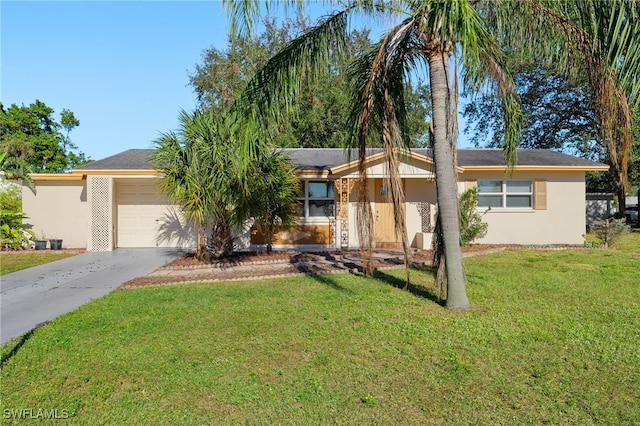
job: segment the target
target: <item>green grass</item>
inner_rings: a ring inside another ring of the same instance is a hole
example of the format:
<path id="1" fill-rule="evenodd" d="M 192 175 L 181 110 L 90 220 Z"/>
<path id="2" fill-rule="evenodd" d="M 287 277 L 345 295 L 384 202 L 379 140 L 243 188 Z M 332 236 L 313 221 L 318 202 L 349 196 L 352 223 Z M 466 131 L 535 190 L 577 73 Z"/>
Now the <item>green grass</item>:
<path id="1" fill-rule="evenodd" d="M 75 253 L 50 253 L 35 251 L 27 251 L 29 252 L 12 253 L 14 252 L 0 254 L 0 275 L 2 275 L 39 265 L 70 257 L 75 255 Z"/>
<path id="2" fill-rule="evenodd" d="M 466 259 L 468 291 L 474 310 L 463 314 L 447 311 L 432 300 L 394 287 L 403 271 L 387 272 L 374 281 L 348 274 L 248 282 L 191 284 L 168 287 L 121 290 L 95 301 L 40 328 L 21 342 L 17 339 L 2 348 L 2 410 L 37 409 L 66 410 L 71 424 L 610 424 L 640 424 L 640 285 L 638 277 L 640 238 L 636 235 L 625 238 L 631 250 L 509 251 Z M 425 295 L 433 295 L 433 277 L 429 272 L 413 272 L 413 281 L 425 285 Z"/>

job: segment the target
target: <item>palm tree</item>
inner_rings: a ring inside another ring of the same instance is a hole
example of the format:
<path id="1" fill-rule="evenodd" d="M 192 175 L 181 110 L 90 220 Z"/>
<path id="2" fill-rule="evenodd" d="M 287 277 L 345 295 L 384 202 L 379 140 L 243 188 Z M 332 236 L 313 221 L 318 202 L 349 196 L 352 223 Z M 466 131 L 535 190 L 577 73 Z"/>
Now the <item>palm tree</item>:
<path id="1" fill-rule="evenodd" d="M 397 81 L 426 61 L 431 85 L 434 160 L 447 274 L 447 308 L 467 309 L 469 305 L 465 294 L 458 235 L 457 202 L 455 195 L 455 157 L 457 72 L 450 56 L 459 54 L 463 67 L 464 82 L 473 90 L 480 90 L 489 81 L 502 100 L 505 119 L 504 152 L 510 166 L 515 164 L 515 150 L 521 127 L 522 113 L 510 79 L 501 69 L 501 52 L 494 37 L 501 41 L 502 46 L 542 60 L 547 63 L 564 64 L 568 71 L 586 73 L 596 98 L 605 142 L 611 157 L 618 166 L 621 185 L 626 185 L 626 166 L 630 143 L 631 117 L 630 108 L 638 105 L 640 81 L 637 77 L 640 60 L 638 0 L 578 0 L 559 2 L 552 0 L 439 0 L 407 1 L 353 0 L 342 10 L 332 15 L 291 43 L 271 60 L 249 85 L 245 99 L 256 102 L 260 111 L 273 113 L 279 106 L 278 100 L 290 101 L 300 89 L 301 76 L 315 76 L 330 54 L 339 54 L 344 46 L 347 18 L 359 10 L 375 18 L 388 11 L 404 17 L 401 23 L 391 28 L 372 54 L 361 61 L 354 87 L 358 90 L 352 119 L 354 139 L 359 148 L 361 171 L 359 222 L 360 241 L 371 248 L 370 213 L 364 163 L 366 142 L 369 137 L 381 138 L 386 151 L 398 233 L 403 231 L 402 194 L 395 165 L 404 140 L 404 105 Z M 226 2 L 233 32 L 249 32 L 260 10 L 260 1 Z M 301 1 L 289 1 L 284 3 L 302 5 Z M 402 237 L 406 251 L 406 236 Z"/>
<path id="2" fill-rule="evenodd" d="M 288 229 L 295 225 L 298 217 L 297 204 L 299 193 L 299 182 L 294 165 L 283 153 L 275 150 L 268 150 L 258 157 L 250 172 L 256 174 L 249 179 L 254 183 L 249 196 L 245 198 L 248 214 L 253 220 L 258 230 L 265 236 L 267 253 L 272 252 L 273 238 L 278 229 Z"/>
<path id="3" fill-rule="evenodd" d="M 207 242 L 206 233 L 208 227 L 212 227 L 212 233 L 215 240 L 213 251 L 216 256 L 227 254 L 233 249 L 231 232 L 232 226 L 245 220 L 236 215 L 234 209 L 240 194 L 236 170 L 233 166 L 234 162 L 231 133 L 223 115 L 196 111 L 192 114 L 182 111 L 179 117 L 181 127 L 178 132 L 163 133 L 156 142 L 156 150 L 153 156 L 154 165 L 164 174 L 160 184 L 162 188 L 173 202 L 181 207 L 186 219 L 196 223 L 198 230 L 198 258 L 202 257 L 203 249 Z"/>
<path id="4" fill-rule="evenodd" d="M 381 139 L 389 172 L 389 185 L 396 218 L 396 233 L 401 236 L 406 260 L 408 249 L 403 210 L 404 198 L 398 170 L 398 158 L 406 148 L 406 115 L 402 87 L 410 72 L 416 72 L 428 65 L 432 105 L 433 149 L 442 234 L 444 243 L 447 284 L 447 308 L 463 311 L 470 308 L 466 294 L 459 235 L 455 163 L 456 105 L 457 91 L 456 68 L 451 56 L 459 53 L 464 67 L 464 79 L 470 86 L 478 88 L 491 80 L 504 103 L 507 126 L 505 152 L 512 165 L 515 161 L 515 149 L 519 134 L 521 114 L 512 81 L 502 70 L 500 49 L 480 16 L 468 0 L 426 1 L 353 1 L 343 10 L 332 15 L 290 43 L 267 63 L 250 83 L 245 93 L 245 101 L 256 103 L 259 110 L 272 112 L 281 105 L 278 100 L 289 102 L 300 89 L 301 75 L 314 77 L 330 55 L 340 53 L 345 44 L 348 17 L 359 11 L 374 17 L 387 10 L 405 18 L 388 32 L 372 51 L 354 64 L 354 85 L 353 136 L 349 144 L 358 146 L 360 165 L 358 223 L 360 241 L 370 254 L 372 243 L 372 217 L 368 195 L 365 161 L 366 149 L 373 138 Z M 242 32 L 254 21 L 259 9 L 253 2 L 224 2 L 230 13 L 232 29 Z"/>
<path id="5" fill-rule="evenodd" d="M 274 228 L 278 226 L 286 229 L 296 223 L 296 210 L 298 181 L 293 164 L 281 153 L 268 146 L 264 140 L 256 141 L 251 125 L 238 126 L 237 115 L 223 111 L 208 110 L 189 113 L 182 111 L 179 117 L 181 130 L 163 134 L 156 142 L 157 148 L 153 156 L 154 165 L 165 175 L 160 182 L 160 186 L 173 202 L 181 207 L 186 219 L 196 223 L 198 231 L 198 258 L 204 258 L 204 248 L 216 258 L 230 254 L 234 247 L 233 230 L 244 226 L 247 220 L 252 218 L 260 230 L 267 235 L 269 252 Z M 249 145 L 261 148 L 250 154 L 242 148 Z M 210 238 L 205 234 L 210 230 Z"/>

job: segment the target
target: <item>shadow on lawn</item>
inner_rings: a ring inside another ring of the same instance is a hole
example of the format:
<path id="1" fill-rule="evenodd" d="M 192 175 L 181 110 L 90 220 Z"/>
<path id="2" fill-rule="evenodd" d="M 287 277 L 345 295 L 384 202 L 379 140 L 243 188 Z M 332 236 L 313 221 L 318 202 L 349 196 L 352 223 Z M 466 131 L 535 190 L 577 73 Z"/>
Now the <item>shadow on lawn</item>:
<path id="1" fill-rule="evenodd" d="M 411 283 L 411 282 L 407 284 L 405 280 L 388 274 L 378 270 L 374 275 L 375 278 L 383 282 L 396 288 L 406 290 L 416 296 L 428 299 L 442 306 L 445 306 L 446 301 L 442 299 L 435 289 L 429 289 L 429 288 Z M 435 272 L 431 267 L 426 267 L 422 270 L 435 274 Z"/>
<path id="2" fill-rule="evenodd" d="M 6 362 L 8 362 L 12 357 L 16 355 L 19 350 L 32 336 L 35 331 L 40 327 L 48 323 L 44 322 L 37 325 L 32 329 L 28 332 L 24 334 L 11 350 L 7 353 L 2 355 L 2 357 L 0 360 L 0 368 L 4 366 Z"/>

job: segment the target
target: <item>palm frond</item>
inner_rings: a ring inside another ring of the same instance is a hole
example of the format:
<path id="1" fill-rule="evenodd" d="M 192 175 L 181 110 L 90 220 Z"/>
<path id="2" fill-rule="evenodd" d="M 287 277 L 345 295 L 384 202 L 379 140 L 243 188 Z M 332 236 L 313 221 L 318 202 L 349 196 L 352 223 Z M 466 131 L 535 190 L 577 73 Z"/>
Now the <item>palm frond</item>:
<path id="1" fill-rule="evenodd" d="M 506 46 L 516 52 L 532 58 L 545 67 L 563 72 L 573 80 L 586 77 L 595 99 L 595 105 L 600 121 L 603 141 L 614 166 L 617 170 L 621 185 L 626 188 L 628 179 L 626 170 L 631 142 L 631 110 L 639 103 L 640 81 L 637 77 L 640 63 L 640 3 L 636 0 L 613 0 L 605 2 L 597 0 L 568 0 L 560 2 L 549 0 L 513 0 L 484 3 L 483 13 L 490 18 L 497 35 Z M 518 15 L 518 25 L 514 25 L 513 18 L 514 8 Z"/>
<path id="2" fill-rule="evenodd" d="M 399 170 L 399 157 L 404 154 L 409 144 L 406 120 L 406 106 L 404 95 L 407 72 L 415 66 L 416 55 L 412 53 L 416 44 L 413 19 L 407 19 L 393 29 L 368 53 L 355 62 L 351 72 L 354 106 L 350 118 L 354 132 L 349 146 L 353 147 L 357 144 L 359 151 L 359 195 L 365 202 L 360 204 L 359 219 L 359 236 L 361 241 L 373 236 L 371 212 L 367 212 L 369 203 L 365 158 L 367 146 L 378 141 L 382 143 L 386 168 L 388 171 L 386 180 L 395 215 L 395 235 L 401 239 L 405 255 L 405 264 L 408 278 L 408 268 L 409 254 L 405 220 L 403 185 Z"/>
<path id="3" fill-rule="evenodd" d="M 260 71 L 251 79 L 236 106 L 242 108 L 252 104 L 262 117 L 274 119 L 281 116 L 283 107 L 288 111 L 302 87 L 305 77 L 312 80 L 321 74 L 323 64 L 327 63 L 331 55 L 340 55 L 345 47 L 348 36 L 346 28 L 348 11 L 342 11 L 328 18 L 289 43 L 277 54 L 270 59 Z"/>

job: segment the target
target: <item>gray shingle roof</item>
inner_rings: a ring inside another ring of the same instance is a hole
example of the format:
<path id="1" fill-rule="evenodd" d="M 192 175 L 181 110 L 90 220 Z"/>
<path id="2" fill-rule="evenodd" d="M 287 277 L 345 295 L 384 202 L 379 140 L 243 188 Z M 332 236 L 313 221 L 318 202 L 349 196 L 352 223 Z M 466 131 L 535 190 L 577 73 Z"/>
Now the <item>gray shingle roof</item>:
<path id="1" fill-rule="evenodd" d="M 150 160 L 152 154 L 154 150 L 152 149 L 131 149 L 126 151 L 98 160 L 76 168 L 76 170 L 154 170 Z"/>
<path id="2" fill-rule="evenodd" d="M 299 168 L 308 170 L 319 169 L 329 169 L 346 163 L 350 160 L 357 160 L 357 151 L 353 150 L 350 159 L 345 150 L 341 149 L 285 149 L 284 151 Z M 518 165 L 523 166 L 584 166 L 588 167 L 600 165 L 605 165 L 555 151 L 540 149 L 518 149 Z M 460 167 L 471 166 L 507 166 L 501 149 L 465 149 L 458 149 L 458 162 Z M 431 157 L 433 152 L 428 149 L 413 149 L 412 152 Z M 367 151 L 371 154 L 379 153 L 382 149 L 371 149 Z"/>
<path id="3" fill-rule="evenodd" d="M 350 160 L 357 160 L 357 151 L 353 150 L 350 159 L 346 150 L 339 148 L 315 148 L 311 149 L 287 149 L 283 150 L 299 169 L 310 170 L 327 170 L 346 163 Z M 88 164 L 77 168 L 76 170 L 154 170 L 150 160 L 154 149 L 131 149 L 120 153 Z M 518 165 L 525 166 L 582 166 L 591 167 L 605 165 L 555 151 L 538 149 L 539 150 L 518 149 Z M 505 166 L 506 164 L 502 151 L 498 149 L 458 149 L 458 162 L 461 167 L 470 166 Z M 431 156 L 431 151 L 427 149 L 416 149 L 412 151 L 422 155 Z M 379 149 L 369 149 L 368 153 L 373 154 L 381 151 Z"/>
<path id="4" fill-rule="evenodd" d="M 588 166 L 604 166 L 606 165 L 555 151 L 542 149 L 517 149 L 518 166 Z M 460 166 L 506 166 L 506 162 L 502 150 L 498 149 L 460 149 L 458 152 L 458 161 Z"/>

